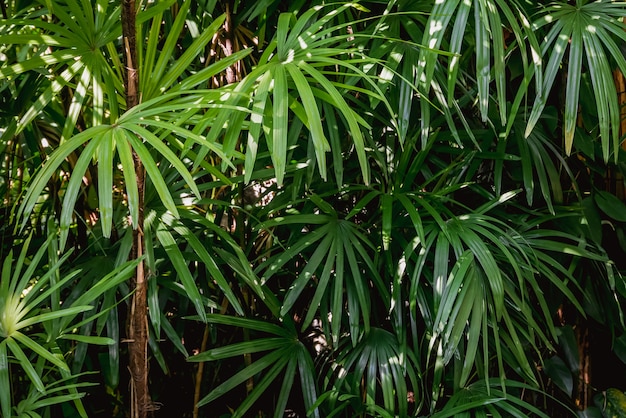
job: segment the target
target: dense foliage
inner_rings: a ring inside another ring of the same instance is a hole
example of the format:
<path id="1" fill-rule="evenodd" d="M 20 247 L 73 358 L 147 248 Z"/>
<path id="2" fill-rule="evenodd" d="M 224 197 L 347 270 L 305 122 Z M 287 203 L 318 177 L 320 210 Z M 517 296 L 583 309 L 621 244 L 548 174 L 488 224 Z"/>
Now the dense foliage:
<path id="1" fill-rule="evenodd" d="M 125 0 L 0 1 L 0 127 L 1 171 L 0 416 L 298 416 L 433 416 L 601 416 L 619 409 L 626 361 L 624 254 L 626 249 L 622 138 L 624 134 L 626 3 L 608 0 L 543 2 L 490 0 L 324 2 L 320 1 L 170 0 L 136 2 Z M 137 350 L 142 343 L 140 316 L 146 317 L 148 355 Z M 141 372 L 149 383 L 149 399 L 140 394 Z"/>

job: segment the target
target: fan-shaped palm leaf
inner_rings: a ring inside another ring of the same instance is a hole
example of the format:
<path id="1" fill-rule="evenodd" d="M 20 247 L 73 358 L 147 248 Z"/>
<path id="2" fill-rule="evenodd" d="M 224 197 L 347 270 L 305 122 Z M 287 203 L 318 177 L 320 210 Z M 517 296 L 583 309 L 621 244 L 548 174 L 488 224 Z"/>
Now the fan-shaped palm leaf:
<path id="1" fill-rule="evenodd" d="M 328 214 L 295 215 L 276 218 L 261 224 L 259 228 L 279 227 L 293 224 L 308 228 L 314 225 L 320 225 L 293 243 L 287 250 L 269 259 L 258 267 L 263 273 L 262 279 L 265 283 L 287 263 L 304 252 L 312 251 L 304 268 L 300 271 L 286 295 L 281 310 L 281 316 L 286 315 L 292 308 L 304 290 L 315 283 L 315 293 L 310 303 L 307 314 L 302 324 L 303 328 L 307 328 L 318 314 L 318 309 L 323 301 L 330 301 L 329 305 L 322 309 L 328 312 L 342 312 L 348 309 L 350 321 L 349 327 L 354 343 L 358 340 L 361 327 L 368 331 L 370 318 L 369 283 L 370 279 L 379 291 L 386 295 L 387 291 L 370 256 L 373 246 L 355 224 L 345 220 L 338 220 L 336 211 L 317 196 L 313 198 Z M 342 315 L 332 315 L 330 327 L 334 343 L 338 343 L 342 327 Z M 353 290 L 346 293 L 344 298 L 344 285 Z M 364 276 L 364 271 L 368 271 L 368 276 Z"/>
<path id="2" fill-rule="evenodd" d="M 533 30 L 548 28 L 547 33 L 541 45 L 543 55 L 549 55 L 542 83 L 537 92 L 526 130 L 526 136 L 530 135 L 542 113 L 567 50 L 569 50 L 566 87 L 564 122 L 565 148 L 567 155 L 571 152 L 578 113 L 581 76 L 586 69 L 590 73 L 598 114 L 600 134 L 604 159 L 607 160 L 612 153 L 617 160 L 617 152 L 620 143 L 619 130 L 620 111 L 612 76 L 610 58 L 617 64 L 622 73 L 626 73 L 626 60 L 615 39 L 625 42 L 626 37 L 621 20 L 626 14 L 626 3 L 620 2 L 576 0 L 575 4 L 556 2 L 542 10 L 542 15 L 533 24 Z M 587 57 L 587 65 L 583 66 L 583 56 Z"/>
<path id="3" fill-rule="evenodd" d="M 422 44 L 429 49 L 422 49 L 418 65 L 419 83 L 424 91 L 429 91 L 434 78 L 434 74 L 437 63 L 437 49 L 445 49 L 454 54 L 449 63 L 448 72 L 447 101 L 452 103 L 459 70 L 460 57 L 464 44 L 464 38 L 468 32 L 468 21 L 473 8 L 474 22 L 475 59 L 476 67 L 475 72 L 480 113 L 483 121 L 487 121 L 489 104 L 491 92 L 489 86 L 492 80 L 495 79 L 497 100 L 501 122 L 504 126 L 508 117 L 506 106 L 506 87 L 505 58 L 507 54 L 504 40 L 502 15 L 515 38 L 523 60 L 527 79 L 532 78 L 533 66 L 540 66 L 538 44 L 523 12 L 515 2 L 507 2 L 503 0 L 455 0 L 436 2 L 433 8 L 424 32 Z M 441 47 L 446 32 L 451 25 L 449 44 L 449 49 Z M 530 42 L 533 65 L 528 64 L 526 42 Z"/>
<path id="4" fill-rule="evenodd" d="M 363 337 L 355 347 L 345 346 L 346 350 L 338 349 L 337 359 L 331 367 L 330 376 L 326 377 L 325 382 L 332 390 L 329 394 L 327 402 L 332 410 L 337 409 L 340 402 L 353 397 L 357 403 L 375 411 L 380 407 L 388 416 L 409 416 L 409 405 L 407 396 L 411 393 L 418 391 L 418 369 L 412 356 L 406 357 L 402 354 L 399 343 L 394 335 L 383 329 L 373 327 Z"/>
<path id="5" fill-rule="evenodd" d="M 312 410 L 311 416 L 319 417 L 319 410 L 313 406 L 317 399 L 317 390 L 315 386 L 311 358 L 305 346 L 299 341 L 292 321 L 288 320 L 281 326 L 262 321 L 210 314 L 206 316 L 209 323 L 240 327 L 256 332 L 268 333 L 273 336 L 259 338 L 222 347 L 212 349 L 188 358 L 190 362 L 213 361 L 248 354 L 270 351 L 268 353 L 240 371 L 215 388 L 200 401 L 198 406 L 203 406 L 208 404 L 247 380 L 268 369 L 258 382 L 253 390 L 237 408 L 233 416 L 238 417 L 244 416 L 249 409 L 263 394 L 269 385 L 282 373 L 283 381 L 279 398 L 276 403 L 275 417 L 282 417 L 291 392 L 291 387 L 297 373 L 299 374 L 303 397 L 306 408 Z"/>
<path id="6" fill-rule="evenodd" d="M 83 323 L 93 321 L 107 311 L 96 314 L 76 325 L 76 317 L 81 313 L 95 309 L 91 304 L 103 293 L 128 279 L 136 266 L 137 261 L 126 263 L 104 277 L 88 291 L 75 300 L 69 299 L 62 305 L 50 303 L 63 287 L 76 278 L 80 271 L 75 271 L 57 280 L 56 276 L 62 263 L 69 257 L 68 253 L 49 266 L 45 274 L 37 275 L 36 269 L 55 238 L 52 234 L 47 243 L 41 247 L 32 258 L 28 268 L 22 272 L 30 241 L 26 241 L 18 258 L 14 259 L 11 251 L 3 263 L 0 284 L 0 382 L 5 387 L 10 387 L 9 352 L 13 355 L 38 391 L 45 392 L 45 387 L 40 375 L 35 369 L 24 348 L 33 352 L 42 359 L 53 364 L 63 374 L 69 376 L 69 368 L 62 356 L 58 356 L 54 341 L 59 338 L 98 344 L 112 344 L 112 339 L 76 334 L 75 331 Z M 44 326 L 50 322 L 56 322 L 56 330 L 43 341 L 38 335 L 31 335 L 30 328 L 34 326 Z M 11 391 L 5 391 L 0 397 L 0 406 L 3 416 L 11 416 Z"/>
<path id="7" fill-rule="evenodd" d="M 366 157 L 363 130 L 369 129 L 369 124 L 350 106 L 351 94 L 357 92 L 375 97 L 386 103 L 384 96 L 370 76 L 357 66 L 373 60 L 362 56 L 362 52 L 346 45 L 347 36 L 333 34 L 348 24 L 327 27 L 332 19 L 351 5 L 347 3 L 317 18 L 324 8 L 319 6 L 310 9 L 297 18 L 291 13 L 280 15 L 275 38 L 267 47 L 256 68 L 238 84 L 234 90 L 235 94 L 227 104 L 238 106 L 249 96 L 253 112 L 248 135 L 245 168 L 246 182 L 252 177 L 257 148 L 264 133 L 279 184 L 282 184 L 286 164 L 289 109 L 302 121 L 309 131 L 321 177 L 326 178 L 326 152 L 330 150 L 329 143 L 321 123 L 322 119 L 319 108 L 322 103 L 328 103 L 339 115 L 348 128 L 364 177 L 369 179 L 369 168 Z M 236 147 L 246 113 L 223 111 L 213 123 L 208 135 L 210 141 L 216 140 L 224 131 L 224 149 L 227 154 Z M 347 76 L 355 76 L 372 89 L 360 89 L 340 81 Z"/>
<path id="8" fill-rule="evenodd" d="M 14 32 L 0 34 L 0 42 L 4 44 L 25 45 L 33 45 L 31 54 L 19 62 L 0 67 L 0 78 L 5 79 L 33 70 L 49 72 L 49 68 L 55 68 L 55 72 L 50 75 L 50 83 L 25 113 L 6 130 L 5 135 L 14 135 L 20 132 L 40 114 L 46 106 L 57 99 L 63 89 L 72 87 L 71 99 L 62 131 L 62 138 L 67 139 L 74 134 L 80 116 L 91 118 L 89 125 L 98 125 L 108 118 L 116 119 L 119 114 L 119 106 L 120 98 L 117 92 L 123 90 L 119 69 L 109 64 L 110 60 L 119 64 L 117 55 L 110 55 L 109 46 L 121 35 L 120 12 L 119 7 L 112 7 L 111 3 L 105 0 L 99 0 L 94 8 L 76 0 L 69 0 L 64 7 L 52 2 L 46 2 L 41 10 L 35 10 L 25 18 L 5 20 L 2 24 L 15 28 Z M 85 113 L 85 105 L 91 97 L 92 105 L 89 112 Z M 55 18 L 41 19 L 41 12 Z M 104 106 L 105 101 L 108 105 L 106 113 Z"/>

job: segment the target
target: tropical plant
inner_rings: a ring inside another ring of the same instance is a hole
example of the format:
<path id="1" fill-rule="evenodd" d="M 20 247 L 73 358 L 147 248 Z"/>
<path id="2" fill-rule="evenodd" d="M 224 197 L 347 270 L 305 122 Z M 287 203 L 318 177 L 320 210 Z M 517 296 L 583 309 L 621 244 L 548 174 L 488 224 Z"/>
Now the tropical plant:
<path id="1" fill-rule="evenodd" d="M 321 1 L 169 0 L 141 3 L 100 0 L 3 1 L 0 29 L 1 166 L 3 199 L 0 369 L 3 385 L 19 381 L 11 394 L 2 393 L 2 415 L 25 414 L 71 402 L 80 414 L 97 414 L 80 404 L 81 388 L 108 400 L 107 415 L 143 417 L 161 407 L 164 415 L 181 415 L 180 398 L 173 413 L 166 393 L 148 382 L 194 375 L 195 386 L 186 389 L 186 415 L 230 415 L 371 416 L 566 415 L 592 405 L 573 385 L 581 369 L 568 353 L 587 347 L 585 333 L 567 335 L 569 329 L 586 329 L 590 317 L 617 341 L 610 353 L 620 357 L 624 331 L 623 304 L 626 294 L 620 257 L 626 246 L 611 245 L 611 239 L 623 241 L 624 205 L 612 190 L 603 190 L 604 175 L 622 170 L 620 98 L 612 78 L 626 69 L 618 43 L 625 40 L 626 3 L 605 0 L 543 3 L 495 0 L 420 2 L 401 0 L 326 3 Z M 17 259 L 9 249 L 26 239 L 46 243 L 37 251 L 21 250 Z M 101 390 L 89 386 L 93 370 L 102 370 Z M 131 382 L 131 396 L 124 395 L 124 381 Z M 45 253 L 49 272 L 40 274 Z M 601 233 L 606 224 L 616 233 Z"/>
<path id="2" fill-rule="evenodd" d="M 0 405 L 3 416 L 12 417 L 12 399 L 19 401 L 17 408 L 18 415 L 57 403 L 73 400 L 81 416 L 87 416 L 77 389 L 89 384 L 73 382 L 78 376 L 71 376 L 70 366 L 64 356 L 79 349 L 62 342 L 109 345 L 116 343 L 113 339 L 92 334 L 92 325 L 100 318 L 106 318 L 107 313 L 116 306 L 101 301 L 103 295 L 129 278 L 136 262 L 127 262 L 95 282 L 87 289 L 88 281 L 75 285 L 80 269 L 60 277 L 60 267 L 71 253 L 67 253 L 61 258 L 57 257 L 55 233 L 49 238 L 32 257 L 27 258 L 31 237 L 24 242 L 18 257 L 14 260 L 13 251 L 9 252 L 3 263 L 0 290 L 0 375 L 3 387 L 16 389 L 14 391 L 4 391 L 0 400 Z M 27 396 L 21 400 L 20 380 L 17 376 L 27 376 L 31 383 Z M 57 372 L 63 380 L 46 384 Z M 43 397 L 54 392 L 70 392 L 58 397 Z M 43 267 L 40 262 L 44 256 L 48 254 L 48 263 Z M 98 311 L 79 318 L 80 314 L 96 309 Z M 70 284 L 74 284 L 74 292 L 67 293 Z M 15 372 L 16 367 L 22 372 Z"/>

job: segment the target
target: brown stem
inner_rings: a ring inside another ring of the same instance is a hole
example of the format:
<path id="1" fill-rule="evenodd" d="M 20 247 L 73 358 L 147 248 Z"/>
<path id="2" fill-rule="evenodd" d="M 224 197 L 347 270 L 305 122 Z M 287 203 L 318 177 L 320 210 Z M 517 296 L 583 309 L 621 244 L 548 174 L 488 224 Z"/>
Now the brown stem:
<path id="1" fill-rule="evenodd" d="M 579 367 L 578 384 L 576 390 L 575 402 L 579 410 L 586 410 L 591 404 L 593 392 L 591 385 L 591 358 L 589 352 L 590 341 L 589 340 L 589 326 L 580 320 L 575 329 L 579 355 Z"/>
<path id="2" fill-rule="evenodd" d="M 148 342 L 147 301 L 147 278 L 144 268 L 144 263 L 140 262 L 137 268 L 136 275 L 133 281 L 135 292 L 132 299 L 128 333 L 129 339 L 129 366 L 131 377 L 131 418 L 146 418 L 151 408 L 151 401 L 148 386 L 148 367 L 147 354 Z M 143 256 L 143 233 L 137 229 L 134 233 L 134 252 L 138 258 Z"/>
<path id="3" fill-rule="evenodd" d="M 234 51 L 233 42 L 233 28 L 232 17 L 229 3 L 226 3 L 226 19 L 224 23 L 224 33 L 225 37 L 224 42 L 224 55 L 228 56 L 232 55 Z M 236 76 L 234 66 L 231 66 L 226 69 L 226 80 L 227 84 L 233 84 L 236 80 Z"/>
<path id="4" fill-rule="evenodd" d="M 194 401 L 193 418 L 199 418 L 199 411 L 198 402 L 200 401 L 201 391 L 201 384 L 203 376 L 204 368 L 204 362 L 200 362 L 197 369 L 196 374 L 194 396 Z M 200 352 L 206 351 L 207 344 L 210 330 L 208 325 L 205 325 L 205 327 L 201 343 Z"/>
<path id="5" fill-rule="evenodd" d="M 129 367 L 131 378 L 131 418 L 146 418 L 153 408 L 149 392 L 148 377 L 148 336 L 149 338 L 147 299 L 147 281 L 149 276 L 146 272 L 144 262 L 138 264 L 135 277 L 131 279 L 131 288 L 134 292 L 131 305 L 128 328 L 129 354 Z M 122 0 L 122 23 L 125 66 L 125 85 L 127 110 L 139 104 L 136 44 L 136 6 L 134 0 Z M 144 220 L 144 209 L 145 169 L 139 156 L 133 150 L 134 167 L 139 196 L 139 213 L 137 225 L 134 225 L 133 238 L 133 246 L 130 257 L 135 260 L 143 257 L 145 244 L 143 232 Z"/>
<path id="6" fill-rule="evenodd" d="M 135 25 L 136 15 L 136 11 L 135 0 L 122 0 L 122 20 L 123 38 L 125 53 L 124 55 L 126 68 L 125 69 L 125 82 L 127 111 L 138 104 L 138 80 L 136 46 L 136 29 Z"/>

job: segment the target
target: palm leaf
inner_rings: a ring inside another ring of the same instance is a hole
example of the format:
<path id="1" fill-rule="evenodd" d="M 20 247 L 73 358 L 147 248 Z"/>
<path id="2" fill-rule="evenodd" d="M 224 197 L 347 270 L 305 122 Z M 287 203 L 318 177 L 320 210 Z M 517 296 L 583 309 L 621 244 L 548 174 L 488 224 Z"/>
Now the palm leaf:
<path id="1" fill-rule="evenodd" d="M 626 70 L 626 61 L 608 32 L 625 40 L 619 19 L 625 15 L 622 2 L 612 2 L 609 7 L 603 0 L 590 3 L 577 1 L 574 5 L 559 2 L 545 8 L 541 17 L 534 22 L 533 28 L 537 30 L 547 25 L 551 26 L 542 44 L 542 54 L 551 52 L 543 78 L 543 84 L 536 97 L 526 130 L 526 137 L 532 132 L 546 104 L 548 94 L 551 90 L 565 52 L 569 46 L 568 78 L 566 86 L 565 113 L 565 147 L 567 153 L 571 152 L 578 109 L 581 75 L 584 71 L 582 57 L 584 52 L 587 57 L 587 69 L 591 77 L 598 112 L 600 135 L 604 160 L 608 160 L 611 152 L 616 159 L 619 146 L 619 109 L 613 83 L 607 50 L 622 71 Z"/>

